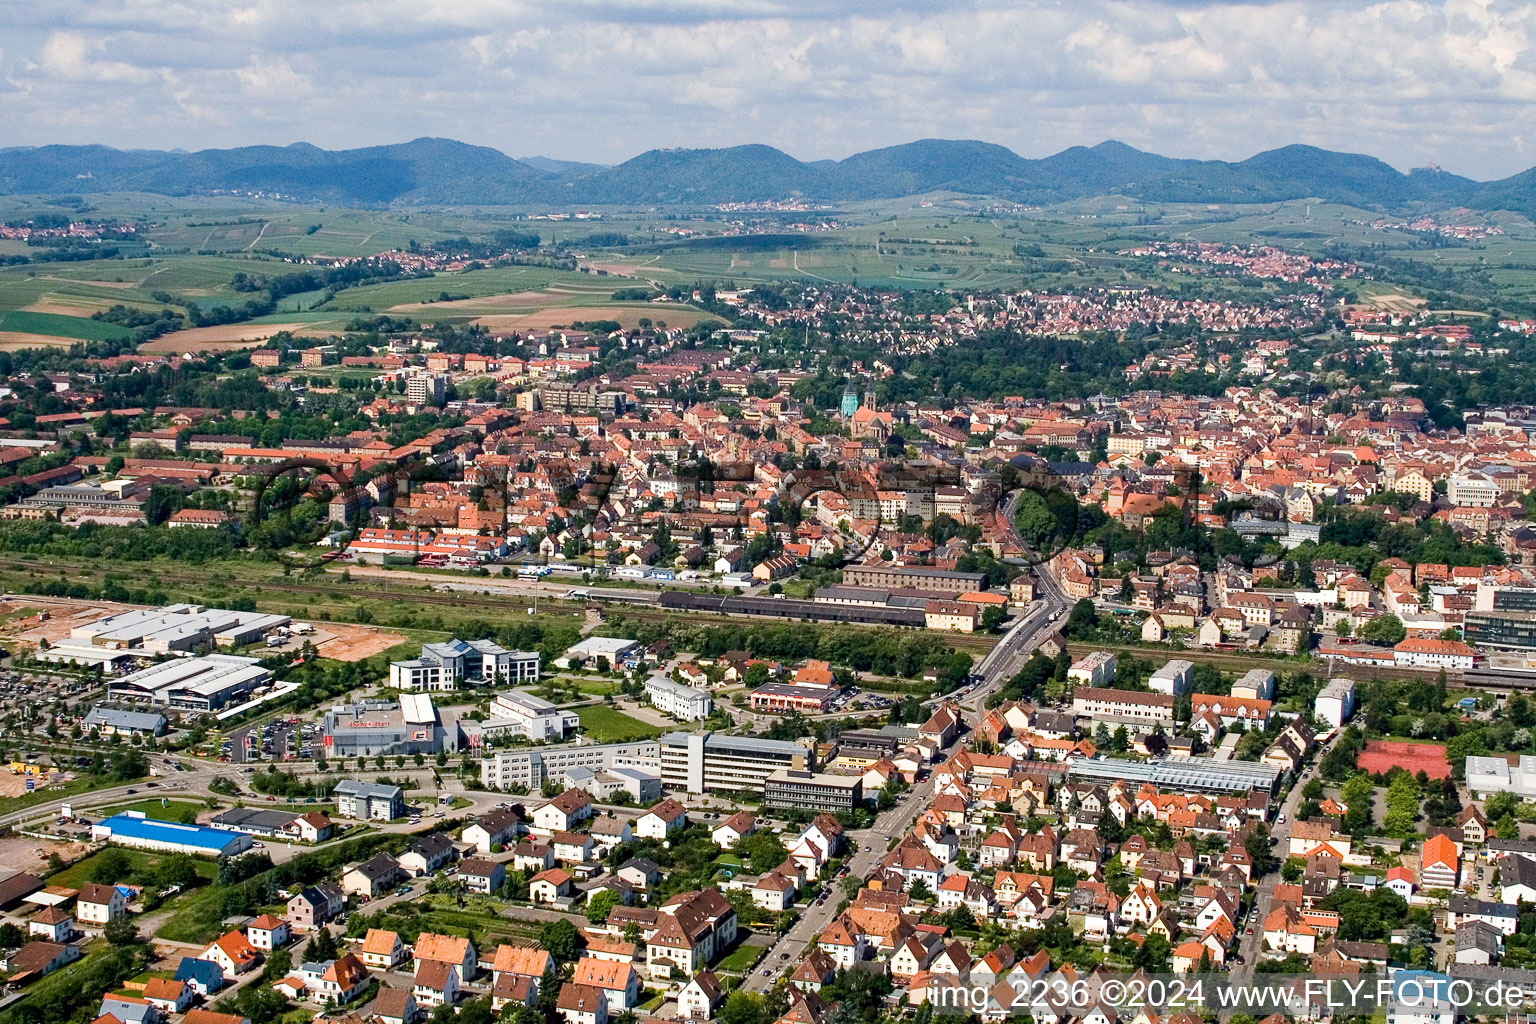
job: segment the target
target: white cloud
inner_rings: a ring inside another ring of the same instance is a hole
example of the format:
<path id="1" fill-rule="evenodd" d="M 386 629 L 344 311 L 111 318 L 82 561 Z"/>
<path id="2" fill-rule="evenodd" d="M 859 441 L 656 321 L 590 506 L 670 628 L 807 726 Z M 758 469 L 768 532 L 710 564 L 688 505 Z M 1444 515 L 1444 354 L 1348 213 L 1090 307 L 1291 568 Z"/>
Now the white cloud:
<path id="1" fill-rule="evenodd" d="M 288 61 L 283 59 L 265 59 L 254 54 L 246 66 L 234 72 L 245 94 L 258 99 L 294 99 L 309 93 L 313 87 L 309 77 L 296 71 Z"/>

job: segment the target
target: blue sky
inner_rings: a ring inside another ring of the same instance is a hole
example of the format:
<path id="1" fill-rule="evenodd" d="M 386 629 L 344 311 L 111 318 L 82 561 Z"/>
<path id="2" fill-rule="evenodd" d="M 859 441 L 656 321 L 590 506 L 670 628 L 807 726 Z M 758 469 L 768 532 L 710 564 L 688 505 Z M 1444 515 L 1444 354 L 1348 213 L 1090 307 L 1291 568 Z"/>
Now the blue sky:
<path id="1" fill-rule="evenodd" d="M 1433 163 L 1476 178 L 1504 177 L 1536 162 L 1536 5 L 1512 0 L 1251 0 L 1240 2 L 1069 0 L 323 0 L 1 0 L 6 31 L 0 34 L 0 145 L 98 142 L 121 147 L 184 148 L 306 141 L 332 149 L 441 135 L 525 155 L 616 163 L 649 148 L 767 142 L 803 159 L 839 158 L 857 151 L 927 137 L 985 139 L 1032 157 L 1111 138 L 1168 155 L 1234 159 L 1293 141 L 1374 154 L 1403 169 Z"/>

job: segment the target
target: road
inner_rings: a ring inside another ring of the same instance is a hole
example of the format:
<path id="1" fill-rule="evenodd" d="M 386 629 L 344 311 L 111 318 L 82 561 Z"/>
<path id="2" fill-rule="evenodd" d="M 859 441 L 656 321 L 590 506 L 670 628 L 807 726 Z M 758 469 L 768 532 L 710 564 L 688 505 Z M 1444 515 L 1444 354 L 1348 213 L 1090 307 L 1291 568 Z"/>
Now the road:
<path id="1" fill-rule="evenodd" d="M 1295 821 L 1297 809 L 1302 801 L 1302 790 L 1310 779 L 1314 777 L 1323 757 L 1336 738 L 1317 750 L 1313 758 L 1299 774 L 1286 798 L 1278 810 L 1271 828 L 1271 836 L 1275 841 L 1272 847 L 1277 868 L 1260 879 L 1256 887 L 1254 910 L 1249 919 L 1240 925 L 1239 952 L 1245 962 L 1233 970 L 1234 982 L 1249 980 L 1261 952 L 1263 924 L 1272 907 L 1275 886 L 1281 879 L 1279 868 L 1284 862 L 1288 854 L 1291 825 Z M 1245 933 L 1250 926 L 1253 934 Z"/>
<path id="2" fill-rule="evenodd" d="M 983 678 L 970 693 L 946 695 L 955 698 L 968 727 L 973 727 L 980 719 L 987 697 L 1012 678 L 1045 637 L 1051 634 L 1071 604 L 1043 569 L 1035 574 L 1041 581 L 1042 599 L 1037 607 L 1020 618 L 976 669 Z M 847 833 L 844 840 L 856 846 L 847 859 L 848 877 L 865 878 L 871 873 L 893 839 L 905 833 L 930 802 L 933 788 L 933 773 L 904 793 L 895 806 L 877 816 L 874 828 Z M 811 941 L 830 924 L 843 897 L 839 885 L 835 882 L 823 902 L 815 902 L 802 909 L 793 926 L 769 947 L 764 957 L 743 984 L 745 991 L 758 992 L 770 987 L 782 970 L 798 965 Z"/>

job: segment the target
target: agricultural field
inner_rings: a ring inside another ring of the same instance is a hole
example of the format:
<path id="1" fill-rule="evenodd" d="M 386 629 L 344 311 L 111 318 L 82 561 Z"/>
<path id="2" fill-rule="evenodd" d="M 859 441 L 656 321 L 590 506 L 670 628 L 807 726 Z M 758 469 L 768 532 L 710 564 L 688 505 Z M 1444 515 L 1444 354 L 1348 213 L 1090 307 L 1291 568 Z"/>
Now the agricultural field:
<path id="1" fill-rule="evenodd" d="M 112 194 L 91 197 L 91 216 L 143 223 L 149 256 L 0 268 L 0 349 L 121 339 L 124 329 L 88 318 L 116 304 L 143 311 L 235 305 L 252 297 L 229 287 L 235 273 L 281 274 L 293 267 L 272 255 L 347 258 L 515 227 L 576 254 L 586 273 L 537 267 L 496 267 L 346 289 L 329 298 L 323 290 L 282 297 L 273 313 L 257 320 L 172 334 L 146 344 L 146 351 L 166 353 L 252 346 L 281 329 L 316 338 L 337 333 L 354 315 L 386 313 L 432 322 L 476 322 L 497 331 L 540 329 L 599 319 L 637 327 L 642 318 L 674 326 L 695 324 L 709 315 L 687 306 L 613 300 L 618 289 L 712 281 L 739 285 L 792 279 L 901 288 L 966 288 L 1181 287 L 1191 279 L 1120 251 L 1156 240 L 1272 245 L 1317 255 L 1334 246 L 1373 246 L 1387 258 L 1480 273 L 1511 298 L 1536 300 L 1536 225 L 1516 214 L 1444 213 L 1441 221 L 1497 223 L 1505 233 L 1464 244 L 1426 245 L 1424 235 L 1394 227 L 1372 227 L 1376 212 L 1336 203 L 1166 204 L 1102 195 L 1039 209 L 949 193 L 865 202 L 800 213 L 726 213 L 713 209 L 603 210 L 597 220 L 528 219 L 541 211 L 501 208 L 359 210 L 228 197 L 177 197 Z M 1362 301 L 1402 310 L 1423 302 L 1425 287 L 1354 281 Z M 31 200 L 0 200 L 0 219 L 40 212 Z M 1202 282 L 1218 290 L 1251 290 L 1254 281 L 1206 277 Z M 36 253 L 12 240 L 0 252 Z"/>

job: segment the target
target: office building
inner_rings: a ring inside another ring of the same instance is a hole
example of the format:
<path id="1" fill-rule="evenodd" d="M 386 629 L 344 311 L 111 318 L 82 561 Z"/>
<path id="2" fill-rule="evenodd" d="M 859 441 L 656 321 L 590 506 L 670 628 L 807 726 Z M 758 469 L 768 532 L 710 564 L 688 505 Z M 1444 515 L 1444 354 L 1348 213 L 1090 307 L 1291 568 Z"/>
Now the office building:
<path id="1" fill-rule="evenodd" d="M 575 712 L 563 710 L 546 700 L 524 691 L 515 690 L 496 694 L 490 706 L 490 719 L 477 723 L 461 719 L 460 728 L 468 733 L 476 726 L 484 736 L 520 735 L 534 741 L 560 741 L 579 727 L 579 717 Z"/>
<path id="2" fill-rule="evenodd" d="M 1536 611 L 1516 610 L 1497 611 L 1470 611 L 1465 616 L 1463 625 L 1466 642 L 1476 647 L 1489 647 L 1519 649 L 1536 649 Z"/>
<path id="3" fill-rule="evenodd" d="M 424 644 L 418 659 L 391 662 L 389 670 L 390 686 L 408 691 L 422 690 L 443 691 L 456 689 L 468 683 L 524 685 L 539 680 L 540 656 L 537 652 L 509 651 L 488 640 L 465 641 L 454 639 L 440 643 Z"/>
<path id="4" fill-rule="evenodd" d="M 481 760 L 481 782 L 487 789 L 508 790 L 517 785 L 534 791 L 550 780 L 561 780 L 568 771 L 579 768 L 597 772 L 627 768 L 660 777 L 660 746 L 656 740 L 614 744 L 576 744 L 495 751 Z"/>
<path id="5" fill-rule="evenodd" d="M 846 776 L 787 769 L 780 769 L 766 776 L 764 792 L 764 806 L 770 808 L 826 811 L 853 810 L 863 802 L 862 776 Z"/>
<path id="6" fill-rule="evenodd" d="M 692 794 L 748 792 L 762 792 L 767 776 L 780 769 L 810 770 L 815 767 L 813 750 L 809 747 L 795 742 L 772 740 L 749 736 L 729 736 L 706 731 L 695 733 L 673 732 L 660 737 L 660 774 L 665 788 Z"/>
<path id="7" fill-rule="evenodd" d="M 644 685 L 646 695 L 654 707 L 663 712 L 684 721 L 704 720 L 713 712 L 713 699 L 707 691 L 680 683 L 659 675 L 647 679 Z"/>
<path id="8" fill-rule="evenodd" d="M 405 816 L 405 804 L 402 787 L 348 779 L 338 783 L 333 791 L 339 816 L 359 820 L 391 820 Z"/>

